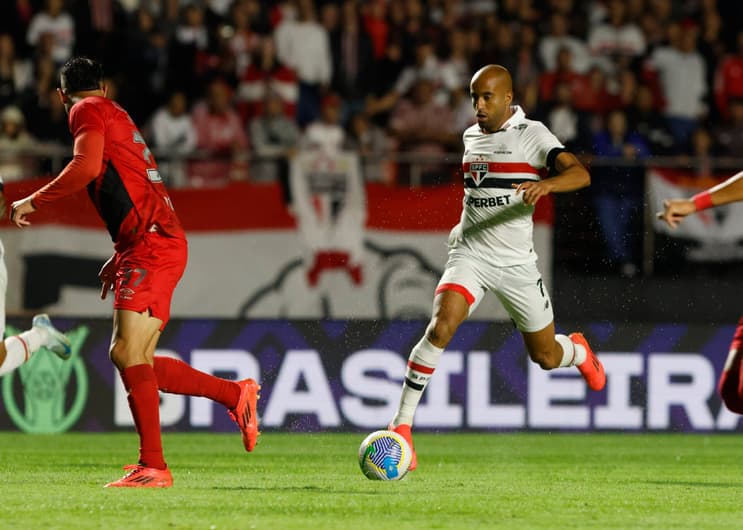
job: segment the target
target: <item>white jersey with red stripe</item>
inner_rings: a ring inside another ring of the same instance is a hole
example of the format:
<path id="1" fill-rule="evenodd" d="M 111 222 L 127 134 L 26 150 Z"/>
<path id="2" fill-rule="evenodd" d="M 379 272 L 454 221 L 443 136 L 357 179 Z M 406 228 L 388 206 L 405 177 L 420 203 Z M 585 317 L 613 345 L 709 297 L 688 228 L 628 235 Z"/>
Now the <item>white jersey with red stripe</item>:
<path id="1" fill-rule="evenodd" d="M 449 238 L 449 247 L 469 250 L 494 265 L 503 267 L 523 264 L 536 261 L 532 239 L 534 207 L 523 203 L 523 194 L 516 194 L 512 184 L 530 180 L 538 181 L 541 175 L 546 175 L 549 153 L 556 149 L 555 154 L 564 148 L 558 139 L 541 122 L 527 119 L 520 106 L 512 106 L 513 116 L 497 131 L 485 134 L 476 123 L 463 133 L 464 149 L 463 162 L 464 184 L 463 208 L 459 224 L 454 227 Z"/>

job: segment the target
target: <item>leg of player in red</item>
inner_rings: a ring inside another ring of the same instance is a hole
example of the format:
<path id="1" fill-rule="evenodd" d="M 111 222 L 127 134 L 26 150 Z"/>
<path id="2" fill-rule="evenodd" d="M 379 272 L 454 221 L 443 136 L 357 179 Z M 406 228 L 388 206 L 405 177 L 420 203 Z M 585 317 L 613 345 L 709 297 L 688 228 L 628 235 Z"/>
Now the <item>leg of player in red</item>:
<path id="1" fill-rule="evenodd" d="M 244 447 L 249 452 L 253 451 L 259 435 L 258 426 L 258 420 L 256 408 L 260 387 L 254 379 L 247 379 L 237 382 L 219 378 L 195 369 L 186 363 L 170 357 L 160 356 L 154 356 L 154 368 L 159 389 L 163 392 L 177 394 L 205 397 L 220 403 L 226 407 L 230 416 L 238 425 L 241 431 Z"/>
<path id="2" fill-rule="evenodd" d="M 718 384 L 718 389 L 724 404 L 730 410 L 739 414 L 743 414 L 743 374 L 741 374 L 742 365 L 741 360 L 741 353 L 743 353 L 743 317 L 741 317 L 736 328 L 733 339 L 730 346 L 729 353 Z"/>
<path id="3" fill-rule="evenodd" d="M 434 302 L 433 316 L 422 339 L 412 350 L 409 359 L 398 410 L 388 428 L 403 436 L 413 449 L 411 429 L 416 408 L 446 346 L 453 337 L 458 327 L 468 316 L 474 297 L 466 289 L 459 286 L 449 286 L 444 290 L 438 289 Z M 605 385 L 606 379 L 603 366 L 592 351 L 582 334 L 573 332 L 569 337 L 555 333 L 554 324 L 550 323 L 547 327 L 536 332 L 521 332 L 531 360 L 547 370 L 562 367 L 576 366 L 592 390 L 601 390 Z M 410 470 L 417 468 L 417 456 L 414 450 Z"/>

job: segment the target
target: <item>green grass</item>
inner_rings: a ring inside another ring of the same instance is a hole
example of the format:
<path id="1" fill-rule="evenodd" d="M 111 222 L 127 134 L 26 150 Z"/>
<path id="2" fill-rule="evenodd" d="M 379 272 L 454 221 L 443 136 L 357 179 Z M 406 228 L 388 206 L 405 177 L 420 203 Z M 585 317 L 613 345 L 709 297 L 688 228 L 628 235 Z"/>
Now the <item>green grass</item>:
<path id="1" fill-rule="evenodd" d="M 743 442 L 737 435 L 507 434 L 417 434 L 419 469 L 400 482 L 376 482 L 365 479 L 356 466 L 356 451 L 363 434 L 265 434 L 255 453 L 245 454 L 238 435 L 194 434 L 164 434 L 164 445 L 175 483 L 170 490 L 102 489 L 102 485 L 123 475 L 120 466 L 132 462 L 138 442 L 134 434 L 72 434 L 43 436 L 0 432 L 0 527 L 11 529 L 141 529 L 371 529 L 580 528 L 659 528 L 740 528 L 743 514 L 740 458 Z"/>

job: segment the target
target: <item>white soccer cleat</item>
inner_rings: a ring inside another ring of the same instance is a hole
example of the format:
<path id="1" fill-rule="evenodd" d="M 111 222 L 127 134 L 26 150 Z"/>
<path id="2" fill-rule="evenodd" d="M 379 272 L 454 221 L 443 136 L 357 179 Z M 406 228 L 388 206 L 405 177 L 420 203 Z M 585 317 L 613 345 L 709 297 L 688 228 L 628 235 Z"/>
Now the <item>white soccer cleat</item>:
<path id="1" fill-rule="evenodd" d="M 46 330 L 47 335 L 47 339 L 44 346 L 64 360 L 68 359 L 71 355 L 71 342 L 64 334 L 55 328 L 47 314 L 39 314 L 33 317 L 32 323 L 32 327 Z"/>

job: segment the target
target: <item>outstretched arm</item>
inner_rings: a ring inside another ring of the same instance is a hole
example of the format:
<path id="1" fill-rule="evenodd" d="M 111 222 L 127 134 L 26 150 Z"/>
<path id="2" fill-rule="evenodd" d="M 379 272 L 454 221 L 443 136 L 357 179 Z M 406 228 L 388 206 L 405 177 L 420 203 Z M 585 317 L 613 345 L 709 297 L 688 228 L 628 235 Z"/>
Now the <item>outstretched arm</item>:
<path id="1" fill-rule="evenodd" d="M 683 218 L 692 213 L 708 208 L 743 200 L 743 170 L 723 182 L 688 199 L 674 199 L 664 201 L 664 211 L 656 214 L 657 218 L 663 220 L 672 228 L 676 228 Z"/>
<path id="2" fill-rule="evenodd" d="M 531 182 L 525 182 L 517 185 L 513 185 L 517 193 L 523 192 L 523 201 L 527 204 L 535 204 L 541 197 L 553 192 L 565 192 L 574 191 L 586 187 L 590 184 L 590 175 L 586 169 L 572 153 L 562 151 L 555 157 L 554 168 L 557 174 L 553 177 L 538 181 Z"/>
<path id="3" fill-rule="evenodd" d="M 54 180 L 34 193 L 20 200 L 13 202 L 11 208 L 11 221 L 19 227 L 30 225 L 27 216 L 43 206 L 59 198 L 73 193 L 84 187 L 97 176 L 101 168 L 104 146 L 104 137 L 102 133 L 96 130 L 86 130 L 75 138 L 73 158 Z"/>

